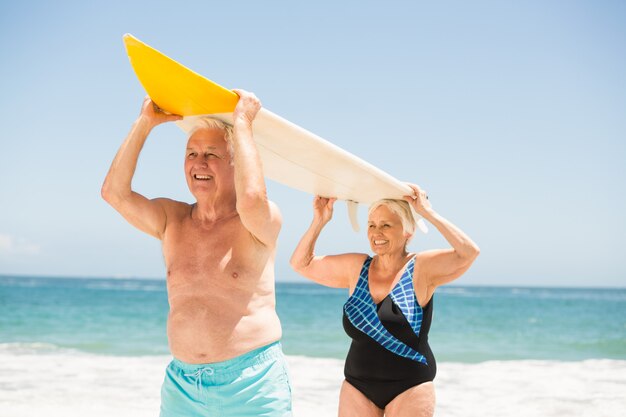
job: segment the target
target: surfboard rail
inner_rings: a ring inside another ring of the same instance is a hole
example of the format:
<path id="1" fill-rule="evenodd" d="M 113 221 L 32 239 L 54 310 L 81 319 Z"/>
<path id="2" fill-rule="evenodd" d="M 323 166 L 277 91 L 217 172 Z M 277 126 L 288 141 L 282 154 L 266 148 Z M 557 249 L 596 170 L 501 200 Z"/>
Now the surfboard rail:
<path id="1" fill-rule="evenodd" d="M 271 180 L 308 193 L 347 201 L 350 220 L 354 229 L 358 231 L 357 204 L 368 204 L 383 198 L 399 199 L 414 192 L 410 187 L 384 171 L 330 142 L 262 107 L 256 117 L 253 126 L 254 137 L 264 168 L 264 175 Z M 177 122 L 178 126 L 187 133 L 192 129 L 198 118 L 210 116 L 232 124 L 232 113 L 238 100 L 237 94 L 208 79 L 177 62 L 131 35 L 126 33 L 123 39 L 130 62 L 140 82 L 153 101 L 166 112 L 183 116 L 183 120 Z M 418 228 L 425 233 L 427 229 L 423 220 L 413 211 Z"/>

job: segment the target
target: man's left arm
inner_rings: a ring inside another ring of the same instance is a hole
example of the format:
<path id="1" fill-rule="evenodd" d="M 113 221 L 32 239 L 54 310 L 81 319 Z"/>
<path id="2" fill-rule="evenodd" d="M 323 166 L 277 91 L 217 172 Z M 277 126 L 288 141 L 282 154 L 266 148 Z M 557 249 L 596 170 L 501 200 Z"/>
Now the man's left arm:
<path id="1" fill-rule="evenodd" d="M 233 113 L 233 135 L 232 140 L 234 155 L 235 184 L 237 200 L 237 210 L 244 226 L 257 240 L 267 246 L 274 246 L 276 242 L 282 221 L 278 206 L 268 199 L 261 161 L 253 138 L 252 123 L 261 106 L 260 102 L 254 94 L 241 90 L 233 90 L 241 97 Z"/>

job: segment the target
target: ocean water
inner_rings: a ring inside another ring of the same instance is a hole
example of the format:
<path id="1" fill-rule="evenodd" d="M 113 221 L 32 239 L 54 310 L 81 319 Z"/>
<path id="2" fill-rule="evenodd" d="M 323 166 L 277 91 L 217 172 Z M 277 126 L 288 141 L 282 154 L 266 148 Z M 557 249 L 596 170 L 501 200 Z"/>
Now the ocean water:
<path id="1" fill-rule="evenodd" d="M 445 287 L 436 292 L 430 341 L 438 362 L 436 415 L 450 417 L 498 416 L 519 417 L 534 416 L 557 417 L 566 415 L 602 417 L 623 416 L 626 409 L 626 289 L 588 289 Z M 170 360 L 165 333 L 168 306 L 164 282 L 155 280 L 73 279 L 2 276 L 0 280 L 0 417 L 110 417 L 158 416 L 160 387 L 165 367 Z M 336 415 L 339 389 L 343 379 L 343 361 L 350 343 L 341 326 L 341 308 L 347 295 L 346 291 L 305 284 L 279 283 L 277 287 L 277 308 L 283 327 L 283 345 L 288 359 L 293 390 L 294 416 L 315 417 Z"/>
<path id="2" fill-rule="evenodd" d="M 551 360 L 616 359 L 626 360 L 626 289 L 587 289 L 480 287 L 442 287 L 435 293 L 433 322 L 429 339 L 438 361 L 474 363 L 490 360 L 544 359 Z M 168 310 L 165 282 L 154 280 L 101 279 L 70 279 L 2 276 L 0 280 L 0 344 L 49 346 L 98 354 L 125 356 L 166 355 L 168 351 L 165 329 Z M 350 344 L 341 326 L 342 306 L 347 296 L 346 291 L 305 283 L 277 283 L 277 309 L 283 328 L 283 343 L 286 354 L 293 355 L 343 359 Z"/>

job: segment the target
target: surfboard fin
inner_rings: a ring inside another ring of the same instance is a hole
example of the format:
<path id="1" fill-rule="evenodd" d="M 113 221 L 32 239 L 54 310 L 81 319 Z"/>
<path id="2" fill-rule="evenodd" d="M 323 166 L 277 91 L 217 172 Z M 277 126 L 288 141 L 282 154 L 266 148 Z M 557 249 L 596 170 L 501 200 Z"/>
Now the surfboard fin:
<path id="1" fill-rule="evenodd" d="M 423 218 L 419 218 L 416 222 L 417 227 L 424 233 L 428 233 L 428 228 Z"/>
<path id="2" fill-rule="evenodd" d="M 354 201 L 350 200 L 346 200 L 347 205 L 349 218 L 353 229 L 355 232 L 359 232 L 360 228 L 359 227 L 357 215 L 358 203 Z"/>
<path id="3" fill-rule="evenodd" d="M 416 224 L 417 228 L 425 234 L 428 233 L 428 228 L 424 220 L 420 215 L 416 213 L 412 206 L 409 205 L 411 210 L 411 212 L 416 222 Z"/>

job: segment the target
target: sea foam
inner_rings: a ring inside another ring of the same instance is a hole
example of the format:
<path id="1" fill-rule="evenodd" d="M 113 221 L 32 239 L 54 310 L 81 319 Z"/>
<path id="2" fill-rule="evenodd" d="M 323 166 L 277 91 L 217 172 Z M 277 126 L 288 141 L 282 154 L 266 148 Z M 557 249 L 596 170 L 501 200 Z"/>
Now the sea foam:
<path id="1" fill-rule="evenodd" d="M 7 417 L 63 416 L 68 417 L 137 417 L 158 415 L 160 387 L 169 356 L 132 357 L 97 355 L 56 348 L 50 345 L 32 344 L 0 344 L 0 416 Z M 438 373 L 435 383 L 437 394 L 437 415 L 446 417 L 501 416 L 514 417 L 531 416 L 560 417 L 566 415 L 605 417 L 620 417 L 626 408 L 626 361 L 614 360 L 588 360 L 572 362 L 523 360 L 525 361 L 491 361 L 473 364 L 443 362 L 438 364 Z M 343 377 L 343 361 L 335 359 L 313 358 L 301 356 L 288 356 L 293 392 L 294 416 L 299 417 L 335 416 L 337 412 L 338 396 Z"/>

